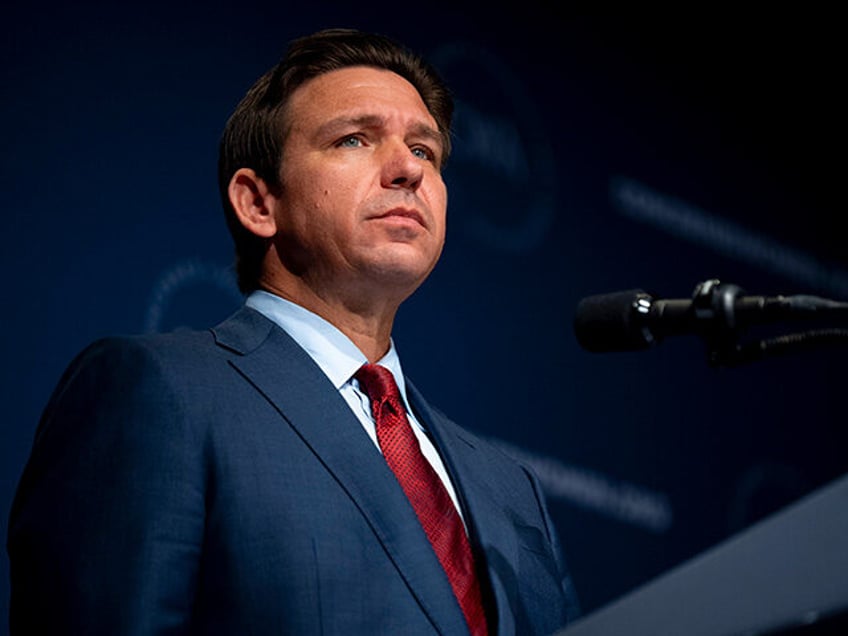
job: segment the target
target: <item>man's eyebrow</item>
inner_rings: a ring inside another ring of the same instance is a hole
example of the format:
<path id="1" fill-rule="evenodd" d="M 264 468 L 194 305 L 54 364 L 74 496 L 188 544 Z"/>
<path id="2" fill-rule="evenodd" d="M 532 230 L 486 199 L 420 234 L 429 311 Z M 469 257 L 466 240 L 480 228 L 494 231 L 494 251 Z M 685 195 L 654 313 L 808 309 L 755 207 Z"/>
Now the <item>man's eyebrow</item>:
<path id="1" fill-rule="evenodd" d="M 376 128 L 381 126 L 385 123 L 385 119 L 377 115 L 365 115 L 351 116 L 343 115 L 327 121 L 320 125 L 316 131 L 316 136 L 321 137 L 341 132 L 345 129 L 350 127 L 357 128 Z"/>
<path id="2" fill-rule="evenodd" d="M 436 143 L 439 147 L 441 149 L 443 145 L 443 137 L 440 131 L 425 123 L 417 123 L 412 126 L 412 131 L 413 136 L 419 137 L 430 141 Z"/>

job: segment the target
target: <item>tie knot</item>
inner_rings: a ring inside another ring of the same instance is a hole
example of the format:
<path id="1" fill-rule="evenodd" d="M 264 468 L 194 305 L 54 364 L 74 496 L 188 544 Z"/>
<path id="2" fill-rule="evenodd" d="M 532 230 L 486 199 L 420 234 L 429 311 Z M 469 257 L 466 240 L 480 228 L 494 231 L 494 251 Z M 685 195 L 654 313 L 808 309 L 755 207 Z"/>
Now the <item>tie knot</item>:
<path id="1" fill-rule="evenodd" d="M 390 370 L 380 365 L 368 363 L 362 366 L 355 375 L 361 387 L 373 403 L 380 404 L 387 400 L 394 408 L 400 408 L 401 404 L 399 389 Z"/>

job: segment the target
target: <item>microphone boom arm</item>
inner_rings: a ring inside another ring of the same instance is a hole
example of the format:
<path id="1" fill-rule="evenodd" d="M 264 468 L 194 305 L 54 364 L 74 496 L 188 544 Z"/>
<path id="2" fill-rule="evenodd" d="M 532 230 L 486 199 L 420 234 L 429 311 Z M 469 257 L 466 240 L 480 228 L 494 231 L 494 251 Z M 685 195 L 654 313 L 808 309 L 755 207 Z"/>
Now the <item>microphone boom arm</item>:
<path id="1" fill-rule="evenodd" d="M 812 330 L 744 343 L 740 342 L 740 335 L 748 326 L 798 318 L 809 319 L 821 318 L 825 315 L 848 318 L 848 304 L 809 295 L 767 297 L 757 296 L 748 297 L 740 287 L 732 284 L 722 284 L 718 279 L 711 279 L 698 284 L 694 290 L 690 309 L 694 314 L 698 323 L 704 325 L 699 334 L 706 345 L 708 363 L 712 366 L 738 366 L 742 364 L 799 350 L 808 350 L 824 345 L 848 345 L 848 329 L 834 328 Z"/>
<path id="2" fill-rule="evenodd" d="M 800 349 L 811 349 L 818 346 L 848 344 L 848 303 L 807 295 L 765 297 L 748 295 L 738 286 L 711 279 L 698 284 L 690 299 L 658 299 L 639 289 L 585 298 L 578 305 L 574 323 L 575 333 L 580 344 L 586 349 L 594 352 L 643 350 L 655 346 L 667 336 L 698 335 L 706 344 L 708 361 L 712 366 L 732 366 Z M 741 334 L 752 326 L 800 321 L 816 324 L 814 330 L 746 343 L 741 342 Z M 826 318 L 832 324 L 823 324 Z"/>

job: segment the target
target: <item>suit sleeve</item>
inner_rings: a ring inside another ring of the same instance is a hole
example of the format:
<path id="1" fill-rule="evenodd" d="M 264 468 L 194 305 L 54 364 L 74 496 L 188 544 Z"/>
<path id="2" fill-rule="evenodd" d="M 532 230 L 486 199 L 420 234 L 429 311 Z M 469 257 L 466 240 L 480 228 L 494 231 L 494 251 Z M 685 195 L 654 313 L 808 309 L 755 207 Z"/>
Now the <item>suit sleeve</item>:
<path id="1" fill-rule="evenodd" d="M 10 624 L 12 634 L 179 634 L 188 631 L 203 539 L 205 501 L 203 442 L 197 422 L 190 422 L 174 380 L 155 354 L 138 341 L 110 340 L 95 343 L 74 361 L 61 380 L 44 413 L 12 507 L 8 543 L 11 585 Z"/>

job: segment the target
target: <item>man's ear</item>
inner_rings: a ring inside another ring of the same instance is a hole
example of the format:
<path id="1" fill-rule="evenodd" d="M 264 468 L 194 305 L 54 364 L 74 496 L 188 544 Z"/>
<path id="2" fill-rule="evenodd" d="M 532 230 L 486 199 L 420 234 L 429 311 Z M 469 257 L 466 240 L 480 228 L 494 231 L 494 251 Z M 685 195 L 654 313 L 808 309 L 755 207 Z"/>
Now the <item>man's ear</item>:
<path id="1" fill-rule="evenodd" d="M 277 228 L 275 213 L 278 199 L 264 179 L 258 176 L 253 169 L 240 168 L 234 174 L 230 181 L 228 188 L 228 196 L 234 210 L 242 225 L 250 232 L 260 237 L 271 238 L 276 234 Z"/>

